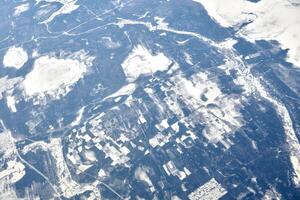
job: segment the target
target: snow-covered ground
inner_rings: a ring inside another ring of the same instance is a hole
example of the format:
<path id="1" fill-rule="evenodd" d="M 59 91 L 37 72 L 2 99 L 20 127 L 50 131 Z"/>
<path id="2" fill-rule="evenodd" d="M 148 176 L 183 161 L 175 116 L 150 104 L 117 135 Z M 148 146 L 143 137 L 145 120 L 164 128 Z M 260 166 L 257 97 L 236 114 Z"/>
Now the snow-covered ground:
<path id="1" fill-rule="evenodd" d="M 128 84 L 120 88 L 119 90 L 105 98 L 104 100 L 108 99 L 109 98 L 113 98 L 125 95 L 131 95 L 135 90 L 137 86 L 135 85 L 137 84 L 131 83 Z"/>
<path id="2" fill-rule="evenodd" d="M 234 80 L 236 84 L 243 87 L 245 96 L 251 95 L 254 92 L 264 99 L 271 103 L 276 111 L 282 122 L 286 137 L 286 142 L 288 146 L 290 153 L 290 161 L 292 165 L 293 169 L 293 181 L 295 185 L 300 186 L 300 169 L 299 165 L 300 161 L 300 144 L 297 138 L 297 135 L 289 112 L 284 103 L 277 99 L 273 97 L 268 89 L 264 86 L 262 77 L 256 77 L 252 75 L 250 70 L 250 66 L 245 64 L 241 58 L 236 54 L 232 46 L 229 45 L 222 49 L 224 54 L 227 58 L 227 62 L 219 68 L 224 70 L 227 74 L 228 70 L 234 69 L 237 70 L 237 79 Z"/>
<path id="3" fill-rule="evenodd" d="M 289 49 L 287 60 L 293 63 L 296 67 L 300 67 L 300 8 L 298 0 L 265 0 L 254 3 L 249 1 L 243 0 L 194 0 L 194 1 L 202 4 L 210 16 L 223 27 L 238 27 L 246 22 L 251 22 L 239 30 L 238 34 L 243 37 L 252 42 L 263 39 L 268 40 L 276 40 L 285 48 Z"/>
<path id="4" fill-rule="evenodd" d="M 85 108 L 85 106 L 84 106 L 77 112 L 77 116 L 76 119 L 70 124 L 73 126 L 79 125 L 82 119 Z"/>
<path id="5" fill-rule="evenodd" d="M 162 53 L 159 53 L 155 55 L 150 52 L 149 51 L 149 50 L 141 45 L 139 45 L 135 47 L 122 64 L 123 69 L 128 81 L 131 82 L 135 81 L 139 76 L 144 75 L 151 75 L 158 71 L 166 71 L 169 67 L 171 64 L 173 62 Z"/>
<path id="6" fill-rule="evenodd" d="M 14 89 L 15 85 L 16 85 L 24 79 L 21 77 L 10 78 L 7 76 L 5 76 L 0 78 L 0 101 L 3 97 L 3 94 L 9 91 L 12 91 Z"/>
<path id="7" fill-rule="evenodd" d="M 22 163 L 15 160 L 11 160 L 7 162 L 7 168 L 5 170 L 1 171 L 0 172 L 0 179 L 4 179 L 6 177 L 10 177 L 9 181 L 12 183 L 15 183 L 21 179 L 25 174 L 25 167 Z"/>
<path id="8" fill-rule="evenodd" d="M 193 0 L 202 4 L 210 16 L 221 25 L 225 27 L 237 27 L 246 22 L 251 22 L 239 30 L 238 34 L 252 42 L 259 39 L 276 40 L 281 44 L 283 48 L 289 48 L 288 61 L 291 61 L 295 66 L 300 67 L 300 45 L 299 41 L 300 35 L 300 12 L 299 1 L 277 0 L 265 0 L 255 3 L 243 0 L 230 0 L 226 1 L 218 0 Z M 250 75 L 250 72 L 246 72 L 247 76 L 241 75 L 240 80 L 244 79 L 246 81 L 240 81 L 240 83 L 244 84 L 246 91 L 253 90 L 254 87 L 262 97 L 271 103 L 272 103 L 276 110 L 282 121 L 286 136 L 286 141 L 289 146 L 290 154 L 290 160 L 294 171 L 293 180 L 296 185 L 300 185 L 300 170 L 299 166 L 300 160 L 300 145 L 296 135 L 290 115 L 285 105 L 273 98 L 260 82 L 260 80 Z M 233 54 L 232 55 L 238 62 L 243 63 L 238 57 Z M 240 64 L 234 65 L 239 66 Z"/>
<path id="9" fill-rule="evenodd" d="M 226 189 L 222 187 L 222 185 L 217 182 L 213 177 L 212 179 L 208 181 L 208 182 L 201 186 L 193 192 L 188 196 L 190 200 L 206 199 L 215 200 L 219 199 L 227 193 Z"/>
<path id="10" fill-rule="evenodd" d="M 26 94 L 26 96 L 43 96 L 47 94 L 55 98 L 59 98 L 60 95 L 65 95 L 70 91 L 70 87 L 74 84 L 80 79 L 81 79 L 88 69 L 88 65 L 86 64 L 90 62 L 86 62 L 80 58 L 81 59 L 67 58 L 59 58 L 48 56 L 42 56 L 35 61 L 34 66 L 31 72 L 27 74 L 23 82 L 23 86 Z M 88 60 L 90 58 L 85 58 Z"/>
<path id="11" fill-rule="evenodd" d="M 243 121 L 242 116 L 239 110 L 239 105 L 241 105 L 242 97 L 231 96 L 222 93 L 217 83 L 213 81 L 209 74 L 199 72 L 188 78 L 188 79 L 181 75 L 175 76 L 171 78 L 174 84 L 174 90 L 177 95 L 182 95 L 184 99 L 185 103 L 196 110 L 200 113 L 202 117 L 201 119 L 204 123 L 205 127 L 203 131 L 203 135 L 207 138 L 208 141 L 213 143 L 222 142 L 227 148 L 230 144 L 226 144 L 225 139 L 227 135 L 235 132 L 239 128 L 243 125 Z M 178 108 L 171 106 L 175 113 L 178 113 L 179 105 Z"/>
<path id="12" fill-rule="evenodd" d="M 36 149 L 40 149 L 44 151 L 48 151 L 53 157 L 55 164 L 55 165 L 59 179 L 59 191 L 61 191 L 63 196 L 70 198 L 78 194 L 80 194 L 86 191 L 94 191 L 96 186 L 99 183 L 96 181 L 91 184 L 80 184 L 73 180 L 71 174 L 67 165 L 64 159 L 64 156 L 62 148 L 62 143 L 61 139 L 57 138 L 53 138 L 49 143 L 47 143 L 43 141 L 39 141 L 28 145 L 24 147 L 23 153 L 25 154 L 31 151 L 35 151 Z M 100 197 L 96 198 L 94 199 L 100 199 L 98 198 Z"/>
<path id="13" fill-rule="evenodd" d="M 29 9 L 30 4 L 29 3 L 26 3 L 22 4 L 16 7 L 15 8 L 13 15 L 15 16 L 19 16 L 21 14 L 25 12 Z"/>
<path id="14" fill-rule="evenodd" d="M 16 100 L 14 96 L 7 96 L 6 101 L 7 99 L 7 104 L 8 108 L 12 111 L 10 112 L 17 112 L 16 105 Z"/>
<path id="15" fill-rule="evenodd" d="M 79 8 L 79 5 L 76 5 L 77 1 L 78 0 L 44 0 L 45 1 L 50 3 L 55 2 L 61 3 L 63 6 L 58 10 L 52 13 L 52 15 L 46 20 L 41 23 L 49 23 L 55 18 L 60 15 L 64 14 L 68 14 L 74 11 Z M 36 1 L 37 3 L 43 0 L 37 0 Z"/>
<path id="16" fill-rule="evenodd" d="M 5 132 L 0 132 L 0 150 L 1 158 L 3 159 L 7 159 L 12 158 L 16 151 L 15 145 L 14 147 L 13 139 L 10 132 L 8 131 L 3 131 Z M 2 121 L 0 121 L 1 125 L 2 123 Z"/>
<path id="17" fill-rule="evenodd" d="M 14 47 L 10 47 L 5 54 L 3 60 L 3 65 L 6 67 L 14 68 L 19 69 L 28 61 L 28 55 L 26 51 L 21 47 L 17 47 L 13 46 Z"/>

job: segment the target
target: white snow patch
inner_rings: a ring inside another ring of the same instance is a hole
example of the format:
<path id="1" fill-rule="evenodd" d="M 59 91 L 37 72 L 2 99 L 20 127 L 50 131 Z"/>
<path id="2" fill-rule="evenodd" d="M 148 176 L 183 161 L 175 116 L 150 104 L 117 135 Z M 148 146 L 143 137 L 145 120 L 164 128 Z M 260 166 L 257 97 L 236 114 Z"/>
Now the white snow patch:
<path id="1" fill-rule="evenodd" d="M 188 175 L 189 173 L 190 175 L 190 171 L 185 168 L 184 167 L 183 171 L 179 170 L 176 166 L 173 161 L 168 161 L 167 163 L 163 164 L 163 167 L 166 173 L 170 176 L 170 175 L 175 176 L 177 176 L 180 180 L 184 180 Z M 187 172 L 188 174 L 185 173 Z"/>
<path id="2" fill-rule="evenodd" d="M 101 43 L 103 43 L 103 45 L 109 49 L 115 49 L 120 47 L 122 45 L 118 42 L 113 41 L 111 37 L 108 37 L 106 36 L 101 38 Z"/>
<path id="3" fill-rule="evenodd" d="M 10 67 L 14 68 L 19 69 L 28 61 L 28 55 L 26 51 L 21 47 L 17 47 L 13 46 L 9 48 L 5 54 L 3 60 L 3 65 L 6 67 Z"/>
<path id="4" fill-rule="evenodd" d="M 111 165 L 113 166 L 118 165 L 126 165 L 126 164 L 130 159 L 129 157 L 124 154 L 127 152 L 122 152 L 114 146 L 113 146 L 108 143 L 106 143 L 102 150 L 105 154 L 106 157 L 110 157 L 112 160 L 113 161 Z"/>
<path id="5" fill-rule="evenodd" d="M 148 173 L 148 172 L 147 168 L 143 167 L 138 167 L 135 172 L 135 177 L 136 179 L 141 181 L 145 183 L 151 188 L 153 187 L 153 184 L 150 178 L 147 173 Z"/>
<path id="6" fill-rule="evenodd" d="M 27 145 L 22 149 L 22 153 L 25 154 L 27 154 L 29 152 L 36 152 L 37 149 L 44 150 L 42 151 L 47 151 L 47 143 L 43 141 L 37 141 L 39 142 L 35 142 Z"/>
<path id="7" fill-rule="evenodd" d="M 142 113 L 139 117 L 139 122 L 142 123 L 142 124 L 147 122 L 147 121 Z"/>
<path id="8" fill-rule="evenodd" d="M 120 150 L 124 155 L 128 155 L 130 152 L 130 150 L 125 146 L 124 146 L 120 148 Z"/>
<path id="9" fill-rule="evenodd" d="M 131 84 L 128 84 L 120 88 L 119 90 L 112 94 L 108 96 L 103 100 L 105 100 L 109 98 L 113 98 L 125 95 L 130 95 L 135 91 L 136 87 L 137 86 L 133 83 L 129 83 Z"/>
<path id="10" fill-rule="evenodd" d="M 205 199 L 213 200 L 217 200 L 219 199 L 227 193 L 226 189 L 222 187 L 222 185 L 217 182 L 213 177 L 212 179 L 208 181 L 208 182 L 201 186 L 193 192 L 190 194 L 188 196 L 190 200 Z"/>
<path id="11" fill-rule="evenodd" d="M 182 74 L 172 77 L 172 82 L 175 82 L 174 90 L 176 94 L 181 94 L 184 98 L 185 103 L 194 110 L 197 110 L 197 113 L 201 115 L 201 119 L 205 125 L 205 127 L 203 131 L 203 135 L 207 138 L 209 142 L 216 143 L 225 139 L 228 135 L 233 133 L 243 125 L 243 119 L 239 109 L 241 102 L 241 98 L 237 98 L 234 96 L 227 95 L 222 93 L 217 83 L 211 80 L 208 73 L 200 72 L 195 74 L 187 79 Z M 178 112 L 177 108 L 173 106 L 169 108 L 176 108 L 173 112 Z"/>
<path id="12" fill-rule="evenodd" d="M 6 182 L 10 185 L 20 180 L 25 174 L 25 167 L 22 163 L 17 161 L 15 157 L 16 153 L 17 155 L 17 150 L 14 142 L 14 138 L 12 136 L 10 131 L 6 129 L 2 120 L 0 120 L 0 126 L 4 129 L 0 134 L 0 148 L 1 160 L 8 161 L 6 162 L 7 166 L 1 166 L 0 173 L 0 189 L 2 184 Z M 1 193 L 0 191 L 0 195 L 1 197 Z"/>
<path id="13" fill-rule="evenodd" d="M 191 55 L 186 52 L 184 54 L 185 60 L 188 64 L 193 65 L 193 61 Z"/>
<path id="14" fill-rule="evenodd" d="M 88 63 L 81 59 L 77 59 L 67 58 L 65 59 L 48 56 L 42 56 L 35 61 L 33 69 L 30 73 L 27 74 L 23 82 L 23 85 L 26 95 L 30 97 L 34 96 L 43 97 L 47 94 L 57 99 L 62 95 L 66 94 L 71 90 L 71 86 L 75 84 L 78 80 L 82 78 L 87 71 Z M 92 58 L 84 58 L 90 61 Z"/>
<path id="15" fill-rule="evenodd" d="M 166 129 L 169 127 L 168 120 L 169 119 L 165 119 L 161 121 L 160 125 L 163 129 L 161 130 Z"/>
<path id="16" fill-rule="evenodd" d="M 276 191 L 276 189 L 272 187 L 266 191 L 262 199 L 265 200 L 278 200 L 282 199 L 282 195 Z"/>
<path id="17" fill-rule="evenodd" d="M 160 132 L 158 133 L 153 137 L 150 140 L 149 138 L 149 143 L 154 149 L 157 146 L 163 147 L 164 145 L 168 143 L 171 136 L 171 134 L 164 135 L 164 134 Z"/>
<path id="18" fill-rule="evenodd" d="M 5 159 L 10 158 L 11 156 L 15 154 L 16 150 L 13 139 L 10 132 L 9 131 L 5 131 L 0 133 L 0 154 L 3 156 L 0 158 Z M 0 121 L 1 123 L 3 122 L 1 121 Z"/>
<path id="19" fill-rule="evenodd" d="M 85 106 L 84 106 L 78 111 L 76 119 L 71 123 L 71 126 L 75 126 L 80 124 L 84 111 L 85 110 Z"/>
<path id="20" fill-rule="evenodd" d="M 1 187 L 0 194 L 0 199 L 1 199 L 17 200 L 18 198 L 18 196 L 17 195 L 14 187 L 10 186 L 10 185 L 11 184 L 6 181 L 1 181 L 0 184 L 0 189 Z"/>
<path id="21" fill-rule="evenodd" d="M 77 174 L 83 173 L 84 172 L 88 169 L 94 165 L 91 165 L 79 164 Z"/>
<path id="22" fill-rule="evenodd" d="M 87 160 L 91 162 L 95 162 L 97 160 L 95 152 L 91 150 L 85 150 L 84 152 L 84 156 Z"/>
<path id="23" fill-rule="evenodd" d="M 7 96 L 6 101 L 8 107 L 11 111 L 12 112 L 16 112 L 17 110 L 15 105 L 16 103 L 15 97 L 13 96 Z"/>
<path id="24" fill-rule="evenodd" d="M 173 123 L 175 124 L 171 125 L 171 127 L 175 132 L 179 132 L 180 128 L 178 123 Z"/>
<path id="25" fill-rule="evenodd" d="M 10 178 L 9 177 L 10 184 L 16 183 L 18 181 L 25 175 L 25 166 L 20 162 L 15 161 L 17 160 L 11 160 L 7 162 L 7 168 L 5 170 L 1 171 L 0 172 L 0 180 L 2 180 L 4 178 L 9 176 Z"/>
<path id="26" fill-rule="evenodd" d="M 48 19 L 42 22 L 43 23 L 48 23 L 52 21 L 55 18 L 60 15 L 64 14 L 68 14 L 74 11 L 79 8 L 79 5 L 76 5 L 77 1 L 77 0 L 45 0 L 45 1 L 50 3 L 54 2 L 58 2 L 64 5 L 58 10 L 53 13 L 52 14 Z M 42 0 L 37 0 L 38 2 Z"/>
<path id="27" fill-rule="evenodd" d="M 288 57 L 288 61 L 293 63 L 295 66 L 300 67 L 300 45 L 299 41 L 300 37 L 300 18 L 299 5 L 292 1 L 288 0 L 265 0 L 255 3 L 243 0 L 193 0 L 202 4 L 205 8 L 210 16 L 221 25 L 225 27 L 238 26 L 246 22 L 251 22 L 239 30 L 238 34 L 252 42 L 262 39 L 269 40 L 276 40 L 281 44 L 283 48 L 289 48 Z"/>
<path id="28" fill-rule="evenodd" d="M 34 49 L 31 56 L 33 57 L 31 58 L 36 58 L 40 56 L 40 55 L 37 49 Z"/>
<path id="29" fill-rule="evenodd" d="M 8 91 L 12 91 L 15 87 L 15 85 L 16 85 L 24 79 L 20 77 L 18 77 L 9 79 L 8 76 L 5 76 L 0 78 L 0 101 L 3 98 L 2 93 L 4 93 Z"/>
<path id="30" fill-rule="evenodd" d="M 13 15 L 16 16 L 18 16 L 24 12 L 26 12 L 29 8 L 30 4 L 29 3 L 25 3 L 20 5 L 16 7 L 15 7 Z"/>
<path id="31" fill-rule="evenodd" d="M 102 169 L 100 169 L 98 173 L 98 176 L 103 177 L 107 176 L 106 175 L 105 171 Z"/>
<path id="32" fill-rule="evenodd" d="M 144 75 L 151 75 L 158 71 L 166 71 L 169 67 L 171 64 L 173 62 L 162 53 L 159 53 L 155 55 L 149 52 L 149 50 L 141 45 L 137 45 L 128 56 L 122 64 L 123 69 L 128 81 L 130 82 L 134 82 L 139 76 Z"/>

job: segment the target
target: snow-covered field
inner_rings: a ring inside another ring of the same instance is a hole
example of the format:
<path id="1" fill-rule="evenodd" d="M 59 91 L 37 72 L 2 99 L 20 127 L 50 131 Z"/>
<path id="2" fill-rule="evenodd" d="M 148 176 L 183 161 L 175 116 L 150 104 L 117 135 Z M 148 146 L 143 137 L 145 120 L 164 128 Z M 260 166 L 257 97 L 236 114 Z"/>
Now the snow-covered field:
<path id="1" fill-rule="evenodd" d="M 166 57 L 163 53 L 159 53 L 155 55 L 150 52 L 146 48 L 141 45 L 139 45 L 135 47 L 122 64 L 123 69 L 128 81 L 131 82 L 135 81 L 139 76 L 144 75 L 151 75 L 158 71 L 166 71 L 171 64 L 172 63 L 170 59 Z"/>
<path id="2" fill-rule="evenodd" d="M 195 200 L 204 199 L 215 200 L 219 199 L 227 193 L 226 189 L 223 188 L 221 184 L 220 184 L 213 178 L 193 192 L 188 196 L 190 198 L 188 199 Z"/>
<path id="3" fill-rule="evenodd" d="M 285 48 L 289 48 L 288 57 L 288 61 L 292 62 L 296 67 L 300 67 L 300 45 L 299 41 L 300 35 L 300 12 L 299 1 L 277 0 L 264 0 L 257 3 L 253 3 L 249 1 L 241 0 L 230 0 L 226 1 L 218 0 L 193 0 L 202 4 L 212 18 L 221 25 L 225 27 L 241 28 L 238 31 L 238 35 L 243 37 L 252 42 L 262 39 L 269 40 L 276 40 Z M 289 146 L 290 154 L 290 160 L 294 170 L 293 180 L 296 185 L 300 185 L 300 171 L 299 167 L 300 159 L 300 145 L 293 127 L 293 123 L 287 109 L 283 104 L 272 97 L 260 83 L 260 81 L 252 76 L 248 76 L 245 80 L 249 79 L 248 83 L 251 83 L 247 88 L 254 86 L 261 96 L 273 104 L 282 121 L 286 136 L 286 141 Z M 244 26 L 240 27 L 244 22 L 252 22 Z M 239 59 L 236 57 L 238 62 Z"/>
<path id="4" fill-rule="evenodd" d="M 83 75 L 87 72 L 88 68 L 87 64 L 84 60 L 68 58 L 59 58 L 48 56 L 42 56 L 35 61 L 34 66 L 31 72 L 27 74 L 23 82 L 23 86 L 26 94 L 26 96 L 43 96 L 47 94 L 55 98 L 59 98 L 59 95 L 65 95 L 70 91 L 70 87 L 83 77 Z"/>
<path id="5" fill-rule="evenodd" d="M 60 15 L 64 14 L 68 14 L 74 11 L 79 8 L 79 5 L 76 5 L 77 0 L 44 0 L 47 2 L 52 3 L 57 2 L 62 4 L 63 5 L 60 9 L 53 13 L 52 14 L 48 19 L 42 22 L 43 23 L 49 23 L 55 18 Z M 43 0 L 36 0 L 37 3 Z"/>
<path id="6" fill-rule="evenodd" d="M 9 48 L 5 54 L 3 60 L 3 65 L 6 67 L 14 68 L 19 69 L 28 61 L 28 55 L 26 51 L 22 48 L 13 46 Z"/>
<path id="7" fill-rule="evenodd" d="M 275 40 L 279 42 L 284 49 L 289 49 L 288 56 L 288 61 L 293 63 L 296 67 L 300 67 L 300 10 L 299 1 L 295 0 L 265 0 L 254 3 L 249 1 L 243 0 L 194 0 L 194 1 L 202 4 L 210 16 L 223 27 L 233 27 L 237 28 L 244 23 L 251 22 L 238 30 L 238 34 L 243 37 L 252 42 L 263 39 L 268 40 Z"/>

